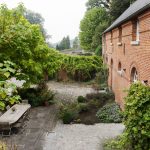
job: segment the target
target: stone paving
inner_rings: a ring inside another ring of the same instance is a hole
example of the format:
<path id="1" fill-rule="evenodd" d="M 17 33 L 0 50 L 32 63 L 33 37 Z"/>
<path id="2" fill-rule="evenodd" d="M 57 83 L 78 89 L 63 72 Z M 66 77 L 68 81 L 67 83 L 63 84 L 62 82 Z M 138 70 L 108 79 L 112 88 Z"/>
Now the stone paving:
<path id="1" fill-rule="evenodd" d="M 30 119 L 27 123 L 26 121 L 26 127 L 24 127 L 23 131 L 22 129 L 16 134 L 12 134 L 10 137 L 4 138 L 1 137 L 0 141 L 4 141 L 9 147 L 8 150 L 16 150 L 15 148 L 11 149 L 11 147 L 17 147 L 17 150 L 43 150 L 43 144 L 42 146 L 43 138 L 44 137 L 51 132 L 53 132 L 52 131 L 56 124 L 56 109 L 54 104 L 53 106 L 47 107 L 42 107 L 32 108 L 30 112 Z"/>

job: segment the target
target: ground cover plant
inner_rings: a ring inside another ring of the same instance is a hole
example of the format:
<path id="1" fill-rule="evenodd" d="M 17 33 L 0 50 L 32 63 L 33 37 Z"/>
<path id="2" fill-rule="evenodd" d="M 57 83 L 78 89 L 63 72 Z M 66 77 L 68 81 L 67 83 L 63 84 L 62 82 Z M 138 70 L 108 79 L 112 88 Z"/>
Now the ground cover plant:
<path id="1" fill-rule="evenodd" d="M 105 149 L 110 150 L 149 150 L 150 148 L 150 102 L 150 87 L 148 86 L 143 85 L 143 84 L 138 82 L 132 85 L 131 86 L 128 92 L 128 94 L 126 98 L 125 97 L 125 102 L 124 119 L 125 129 L 122 135 L 117 138 L 117 139 L 106 142 L 105 147 Z"/>
<path id="2" fill-rule="evenodd" d="M 112 122 L 117 123 L 121 123 L 123 118 L 122 114 L 119 107 L 116 103 L 111 103 L 113 104 L 108 104 L 101 108 L 100 108 L 96 114 L 97 118 L 102 122 L 107 123 L 114 123 Z"/>

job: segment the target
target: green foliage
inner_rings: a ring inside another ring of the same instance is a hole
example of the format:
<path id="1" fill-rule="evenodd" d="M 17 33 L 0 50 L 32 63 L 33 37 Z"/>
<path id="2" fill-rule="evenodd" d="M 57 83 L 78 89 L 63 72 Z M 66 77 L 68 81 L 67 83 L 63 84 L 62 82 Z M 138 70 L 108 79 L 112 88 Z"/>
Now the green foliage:
<path id="1" fill-rule="evenodd" d="M 0 60 L 10 60 L 17 64 L 16 65 L 22 69 L 22 73 L 23 72 L 30 76 L 30 81 L 36 81 L 43 76 L 43 70 L 40 62 L 44 61 L 43 57 L 47 55 L 47 53 L 45 53 L 44 54 L 46 45 L 40 29 L 39 25 L 31 24 L 23 17 L 24 12 L 24 8 L 23 5 L 19 5 L 18 7 L 11 10 L 8 9 L 6 5 L 1 5 L 0 10 L 0 40 Z M 43 52 L 43 56 L 41 56 L 41 55 Z"/>
<path id="2" fill-rule="evenodd" d="M 72 79 L 79 81 L 85 81 L 89 80 L 93 78 L 95 74 L 96 73 L 103 70 L 103 63 L 102 58 L 94 55 L 95 56 L 81 56 L 65 55 L 58 52 L 52 49 L 48 55 L 48 60 L 45 64 L 45 68 L 47 68 L 50 77 L 55 77 L 60 70 L 65 70 L 69 77 Z"/>
<path id="3" fill-rule="evenodd" d="M 135 83 L 137 84 L 133 84 L 130 88 L 128 95 L 125 100 L 125 108 L 124 115 L 125 119 L 124 123 L 126 127 L 125 133 L 127 136 L 127 140 L 133 149 L 138 150 L 140 149 L 145 150 L 150 149 L 150 108 L 150 87 L 144 85 L 140 83 Z"/>
<path id="4" fill-rule="evenodd" d="M 101 54 L 102 56 L 102 34 L 108 26 L 109 24 L 107 20 L 105 18 L 105 21 L 104 19 L 102 23 L 101 21 L 97 27 L 96 27 L 94 35 L 92 38 L 92 42 L 91 45 L 92 49 L 94 49 L 96 54 L 100 56 Z"/>
<path id="5" fill-rule="evenodd" d="M 134 2 L 136 0 L 122 0 L 120 3 L 120 0 L 112 0 L 110 7 L 110 17 L 112 22 L 116 19 L 130 6 L 131 2 Z"/>
<path id="6" fill-rule="evenodd" d="M 70 44 L 70 40 L 69 36 L 65 37 L 64 37 L 60 43 L 61 44 L 57 44 L 56 48 L 57 50 L 61 50 L 70 49 L 71 48 Z"/>
<path id="7" fill-rule="evenodd" d="M 106 123 L 118 123 L 122 122 L 122 120 L 123 116 L 121 115 L 119 106 L 115 103 L 111 104 L 108 104 L 101 108 L 99 110 L 96 115 L 101 122 Z"/>
<path id="8" fill-rule="evenodd" d="M 82 48 L 86 50 L 92 50 L 93 47 L 95 52 L 95 48 L 101 43 L 98 43 L 99 39 L 95 39 L 96 37 L 100 38 L 100 39 L 102 38 L 98 37 L 100 33 L 100 36 L 101 35 L 103 31 L 104 27 L 104 22 L 107 22 L 108 18 L 108 14 L 105 9 L 101 8 L 94 8 L 90 10 L 86 12 L 86 13 L 83 19 L 80 24 L 80 30 L 81 30 L 79 34 L 80 42 Z M 99 33 L 99 31 L 100 31 L 102 32 Z"/>
<path id="9" fill-rule="evenodd" d="M 73 49 L 80 49 L 80 44 L 79 39 L 80 38 L 76 37 L 75 38 L 73 41 Z"/>
<path id="10" fill-rule="evenodd" d="M 94 74 L 97 72 L 101 71 L 102 69 L 102 64 L 103 66 L 102 62 L 103 63 L 101 58 L 96 56 L 66 56 L 64 59 L 63 65 L 64 67 L 67 71 L 68 75 L 74 79 L 78 81 L 86 81 L 92 79 Z"/>
<path id="11" fill-rule="evenodd" d="M 54 93 L 50 90 L 48 90 L 48 88 L 45 82 L 42 81 L 41 84 L 40 82 L 37 88 L 33 88 L 21 89 L 20 88 L 19 93 L 22 99 L 28 99 L 28 100 L 31 105 L 31 106 L 35 107 L 39 106 L 43 106 L 45 102 L 49 102 L 47 103 L 52 104 L 54 103 L 53 97 L 54 99 Z"/>
<path id="12" fill-rule="evenodd" d="M 60 119 L 62 119 L 64 124 L 68 124 L 72 122 L 73 120 L 77 118 L 79 111 L 79 107 L 78 103 L 66 103 L 68 104 L 63 104 L 61 105 L 59 115 Z"/>
<path id="13" fill-rule="evenodd" d="M 87 103 L 79 103 L 79 113 L 83 112 L 87 112 L 89 109 L 89 104 Z"/>
<path id="14" fill-rule="evenodd" d="M 87 4 L 86 2 L 87 10 L 88 10 L 92 9 L 96 7 L 105 7 L 103 8 L 109 9 L 111 1 L 112 0 L 88 0 Z"/>
<path id="15" fill-rule="evenodd" d="M 77 117 L 78 119 L 80 113 L 83 112 L 87 111 L 89 108 L 88 104 L 86 103 L 82 103 L 75 102 L 71 103 L 61 103 L 59 114 L 59 118 L 62 119 L 64 124 L 68 124 L 76 120 L 77 120 Z"/>
<path id="16" fill-rule="evenodd" d="M 24 18 L 25 8 L 21 5 L 14 9 L 9 10 L 6 5 L 2 5 L 0 8 L 0 47 L 0 60 L 13 60 L 14 63 L 16 63 L 17 67 L 21 68 L 21 71 L 27 75 L 29 79 L 29 82 L 35 83 L 40 80 L 44 77 L 48 76 L 53 79 L 61 69 L 65 69 L 70 77 L 77 80 L 86 80 L 91 79 L 93 74 L 101 70 L 102 63 L 102 59 L 95 56 L 88 57 L 80 56 L 71 56 L 62 54 L 53 49 L 48 47 L 45 42 L 39 25 L 43 23 L 43 20 L 34 13 L 26 12 L 26 16 L 30 21 L 31 23 L 29 23 L 27 19 Z M 66 37 L 66 44 L 69 45 L 69 37 Z M 10 76 L 7 72 L 5 75 Z M 38 24 L 31 24 L 32 23 L 38 23 Z M 35 14 L 37 18 L 34 18 Z M 36 21 L 32 19 L 36 19 Z"/>
<path id="17" fill-rule="evenodd" d="M 91 93 L 86 95 L 86 97 L 88 100 L 93 99 L 97 99 L 104 102 L 111 101 L 112 101 L 116 98 L 114 98 L 114 94 L 112 92 L 109 92 L 105 93 Z"/>
<path id="18" fill-rule="evenodd" d="M 87 101 L 85 97 L 81 96 L 78 96 L 77 100 L 79 104 L 80 103 L 85 103 Z"/>
<path id="19" fill-rule="evenodd" d="M 32 24 L 38 24 L 40 27 L 42 34 L 43 35 L 45 39 L 49 39 L 50 37 L 47 33 L 46 29 L 44 28 L 44 24 L 43 26 L 45 20 L 44 19 L 41 15 L 41 14 L 34 12 L 30 10 L 28 10 L 26 9 L 24 13 L 24 17 Z"/>
<path id="20" fill-rule="evenodd" d="M 13 63 L 9 61 L 4 61 L 4 63 L 0 63 L 0 110 L 5 110 L 6 106 L 9 105 L 11 106 L 12 105 L 16 103 L 19 103 L 20 99 L 21 99 L 19 95 L 17 95 L 17 86 L 14 84 L 8 81 L 11 77 L 16 75 L 18 75 L 16 74 L 21 75 L 21 73 L 18 73 L 16 70 L 16 65 Z"/>
<path id="21" fill-rule="evenodd" d="M 122 135 L 117 138 L 117 139 L 112 141 L 107 144 L 109 148 L 113 147 L 113 149 L 118 150 L 127 150 L 125 149 L 132 150 L 149 150 L 150 148 L 150 103 L 150 87 L 148 86 L 146 86 L 141 83 L 136 83 L 132 85 L 131 85 L 130 89 L 129 89 L 127 97 L 125 99 L 124 121 L 125 126 L 125 130 Z"/>

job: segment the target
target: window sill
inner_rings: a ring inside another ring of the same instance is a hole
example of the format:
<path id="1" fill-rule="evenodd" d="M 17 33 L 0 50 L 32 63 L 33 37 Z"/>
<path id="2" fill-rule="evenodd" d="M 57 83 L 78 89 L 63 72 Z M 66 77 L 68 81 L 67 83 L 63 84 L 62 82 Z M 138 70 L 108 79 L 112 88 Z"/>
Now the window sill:
<path id="1" fill-rule="evenodd" d="M 140 43 L 140 41 L 131 41 L 131 45 L 136 46 L 138 46 Z"/>
<path id="2" fill-rule="evenodd" d="M 117 44 L 118 46 L 122 46 L 122 42 L 118 42 Z"/>

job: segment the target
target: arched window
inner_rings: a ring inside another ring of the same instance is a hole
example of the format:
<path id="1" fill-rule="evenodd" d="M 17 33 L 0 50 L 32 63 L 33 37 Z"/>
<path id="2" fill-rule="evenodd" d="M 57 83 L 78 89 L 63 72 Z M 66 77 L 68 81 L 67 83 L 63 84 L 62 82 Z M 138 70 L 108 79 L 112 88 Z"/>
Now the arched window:
<path id="1" fill-rule="evenodd" d="M 138 81 L 138 73 L 135 67 L 133 67 L 131 71 L 131 82 L 135 83 L 136 82 Z"/>
<path id="2" fill-rule="evenodd" d="M 122 65 L 121 67 L 121 62 L 119 62 L 118 67 L 118 71 L 121 71 Z"/>

